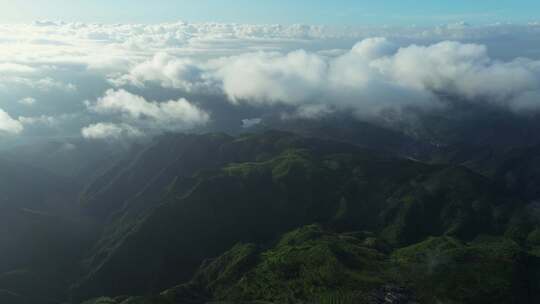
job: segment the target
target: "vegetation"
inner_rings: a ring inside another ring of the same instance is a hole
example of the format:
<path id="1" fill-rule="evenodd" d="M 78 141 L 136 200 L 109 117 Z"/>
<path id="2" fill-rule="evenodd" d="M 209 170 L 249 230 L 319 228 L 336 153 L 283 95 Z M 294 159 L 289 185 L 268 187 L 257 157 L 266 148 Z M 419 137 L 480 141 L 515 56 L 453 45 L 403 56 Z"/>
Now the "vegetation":
<path id="1" fill-rule="evenodd" d="M 100 226 L 96 239 L 71 222 L 30 210 L 18 215 L 28 224 L 27 235 L 43 236 L 43 242 L 21 243 L 33 252 L 51 252 L 43 259 L 56 259 L 51 267 L 33 256 L 26 258 L 40 263 L 25 270 L 26 262 L 5 266 L 0 276 L 0 300 L 25 303 L 146 304 L 261 303 L 378 303 L 386 297 L 397 298 L 403 303 L 532 303 L 540 300 L 540 225 L 528 198 L 515 194 L 515 188 L 502 186 L 497 174 L 488 177 L 461 166 L 433 164 L 395 157 L 346 144 L 272 131 L 235 137 L 219 134 L 166 136 L 103 172 L 96 181 L 87 187 L 80 201 L 84 214 Z M 62 246 L 74 239 L 85 241 L 77 244 L 78 252 Z"/>

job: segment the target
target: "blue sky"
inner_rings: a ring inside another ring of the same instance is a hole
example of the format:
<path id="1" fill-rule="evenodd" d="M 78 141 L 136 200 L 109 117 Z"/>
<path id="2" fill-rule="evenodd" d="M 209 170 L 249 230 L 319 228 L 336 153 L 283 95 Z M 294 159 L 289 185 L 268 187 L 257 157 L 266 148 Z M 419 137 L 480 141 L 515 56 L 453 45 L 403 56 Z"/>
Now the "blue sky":
<path id="1" fill-rule="evenodd" d="M 115 23 L 151 23 L 180 20 L 195 22 L 208 21 L 247 23 L 275 23 L 290 24 L 294 23 L 340 25 L 433 25 L 464 21 L 474 24 L 481 24 L 499 22 L 525 23 L 540 20 L 540 1 L 536 0 L 382 0 L 375 1 L 369 0 L 271 0 L 152 0 L 49 0 L 45 1 L 25 0 L 0 0 L 0 23 L 11 23 L 28 22 L 39 19 L 48 19 L 72 21 Z"/>

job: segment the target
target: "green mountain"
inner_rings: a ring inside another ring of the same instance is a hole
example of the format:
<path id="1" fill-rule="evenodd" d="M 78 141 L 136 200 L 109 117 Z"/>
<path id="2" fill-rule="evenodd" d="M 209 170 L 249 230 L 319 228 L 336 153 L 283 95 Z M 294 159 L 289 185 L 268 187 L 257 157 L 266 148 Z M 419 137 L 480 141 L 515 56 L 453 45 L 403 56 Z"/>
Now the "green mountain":
<path id="1" fill-rule="evenodd" d="M 78 184 L 68 179 L 54 174 L 48 171 L 31 166 L 5 159 L 0 157 L 0 207 L 5 206 L 9 206 L 21 208 L 26 208 L 50 212 L 67 212 L 75 206 L 74 202 L 77 197 Z"/>
<path id="2" fill-rule="evenodd" d="M 72 281 L 77 279 L 79 275 L 79 261 L 85 251 L 91 243 L 93 236 L 89 227 L 79 222 L 71 221 L 59 216 L 44 213 L 27 209 L 19 209 L 8 207 L 0 207 L 0 221 L 3 227 L 0 231 L 0 251 L 2 255 L 0 262 L 0 291 L 0 299 L 11 299 L 1 303 L 43 303 L 59 303 L 68 297 L 68 290 Z"/>
<path id="3" fill-rule="evenodd" d="M 523 148 L 511 149 L 505 153 L 504 161 L 498 166 L 494 175 L 502 184 L 527 200 L 534 201 L 540 199 L 540 145 L 536 145 Z"/>
<path id="4" fill-rule="evenodd" d="M 202 282 L 194 290 L 183 285 L 172 303 L 183 303 L 193 296 L 196 301 L 225 300 L 261 300 L 280 303 L 284 301 L 347 301 L 358 297 L 368 299 L 393 289 L 389 284 L 404 286 L 404 294 L 412 293 L 423 303 L 443 299 L 457 303 L 478 303 L 494 290 L 498 290 L 515 303 L 523 303 L 537 295 L 516 289 L 519 281 L 531 285 L 530 272 L 519 272 L 535 263 L 533 242 L 536 222 L 526 202 L 491 179 L 460 166 L 432 165 L 326 140 L 304 138 L 284 132 L 267 132 L 262 134 L 233 137 L 222 135 L 167 136 L 126 163 L 114 168 L 90 188 L 83 203 L 91 214 L 108 217 L 100 238 L 84 262 L 86 276 L 72 289 L 75 300 L 83 300 L 93 297 L 156 294 L 181 282 L 200 281 L 201 277 L 218 277 L 229 271 L 228 261 L 238 259 L 230 255 L 256 255 L 255 268 L 231 270 L 235 275 L 217 282 Z M 443 255 L 455 262 L 456 274 L 443 279 L 439 291 L 428 290 L 430 272 L 420 273 L 422 259 L 416 260 L 412 256 L 430 255 L 432 242 L 442 242 Z M 325 228 L 320 234 L 336 239 L 328 244 L 325 237 L 308 244 L 315 249 L 294 254 L 295 248 L 282 247 L 287 232 L 314 223 Z M 466 262 L 489 268 L 496 261 L 509 259 L 508 268 L 491 272 L 498 283 L 481 292 L 471 283 L 459 285 L 460 293 L 452 289 L 460 277 L 479 282 L 485 277 L 476 277 L 477 272 L 467 272 Z M 273 255 L 282 256 L 283 269 L 269 270 L 268 261 Z M 219 256 L 239 242 L 256 245 L 239 245 L 211 264 L 203 263 L 207 259 Z M 525 261 L 505 256 L 510 248 L 523 255 Z M 502 245 L 501 255 L 490 256 L 486 253 Z M 279 271 L 293 275 L 289 283 L 279 276 Z M 455 247 L 458 252 L 446 251 L 445 241 Z M 343 247 L 341 253 L 328 252 L 333 246 Z M 350 235 L 352 243 L 336 241 Z M 356 288 L 349 288 L 344 282 L 353 280 Z M 346 271 L 327 269 L 333 267 L 352 268 Z M 403 278 L 403 273 L 411 273 L 409 281 Z M 121 298 L 133 304 L 140 300 Z M 304 262 L 309 265 L 285 265 Z M 171 300 L 158 298 L 155 303 Z"/>
<path id="5" fill-rule="evenodd" d="M 391 251 L 384 241 L 367 232 L 334 233 L 316 225 L 310 225 L 287 233 L 271 245 L 239 244 L 217 258 L 205 261 L 190 282 L 166 290 L 156 296 L 104 298 L 89 301 L 84 304 L 112 303 L 117 304 L 137 303 L 142 304 L 161 303 L 165 304 L 184 303 L 241 303 L 468 303 L 533 303 L 539 299 L 538 286 L 538 258 L 528 254 L 515 242 L 508 239 L 492 237 L 479 237 L 468 243 L 452 237 L 431 237 L 420 243 Z"/>
<path id="6" fill-rule="evenodd" d="M 91 224 L 78 216 L 76 200 L 79 184 L 65 177 L 58 176 L 43 169 L 8 160 L 0 159 L 0 240 L 0 303 L 28 303 L 35 304 L 59 303 L 69 297 L 69 287 L 80 275 L 79 261 L 95 237 Z"/>
<path id="7" fill-rule="evenodd" d="M 48 304 L 111 303 L 162 303 L 166 304 L 247 303 L 537 303 L 540 299 L 540 222 L 538 200 L 538 147 L 461 144 L 441 147 L 383 128 L 344 121 L 340 124 L 330 121 L 327 128 L 316 123 L 299 126 L 287 121 L 279 129 L 296 129 L 302 136 L 284 131 L 264 131 L 236 136 L 221 134 L 167 134 L 121 151 L 103 146 L 87 151 L 65 150 L 57 143 L 42 146 L 51 153 L 44 160 L 38 159 L 40 148 L 12 150 L 0 162 L 0 220 L 3 224 L 0 233 L 0 303 Z M 66 168 L 56 168 L 64 161 Z"/>

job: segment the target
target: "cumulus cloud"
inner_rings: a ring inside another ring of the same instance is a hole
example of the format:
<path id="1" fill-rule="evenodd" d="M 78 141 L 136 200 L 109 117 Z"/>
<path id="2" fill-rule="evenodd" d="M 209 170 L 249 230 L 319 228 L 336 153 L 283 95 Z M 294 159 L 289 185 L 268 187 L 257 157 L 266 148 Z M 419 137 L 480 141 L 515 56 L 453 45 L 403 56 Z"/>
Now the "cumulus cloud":
<path id="1" fill-rule="evenodd" d="M 81 133 L 84 138 L 91 139 L 115 139 L 129 137 L 137 137 L 142 136 L 142 132 L 135 128 L 129 125 L 125 124 L 103 123 L 97 123 L 88 126 L 82 129 Z"/>
<path id="2" fill-rule="evenodd" d="M 224 91 L 232 102 L 237 103 L 243 100 L 255 103 L 273 103 L 284 102 L 296 104 L 304 102 L 318 95 L 318 87 L 324 80 L 327 70 L 327 64 L 322 58 L 314 54 L 310 54 L 304 51 L 296 51 L 285 55 L 268 53 L 258 53 L 242 55 L 231 59 L 217 72 L 217 76 L 222 80 Z"/>
<path id="3" fill-rule="evenodd" d="M 115 138 L 125 134 L 130 137 L 139 136 L 143 134 L 139 129 L 154 133 L 163 130 L 175 131 L 186 130 L 205 125 L 210 119 L 210 115 L 195 105 L 183 98 L 176 100 L 170 100 L 162 102 L 152 101 L 147 101 L 144 97 L 136 95 L 124 90 L 111 90 L 106 91 L 104 96 L 100 98 L 94 103 L 87 102 L 88 109 L 98 114 L 107 115 L 113 118 L 118 118 L 124 122 L 122 124 L 104 123 L 100 123 L 89 126 L 83 129 L 83 136 L 89 138 L 97 138 L 102 137 Z"/>
<path id="4" fill-rule="evenodd" d="M 202 92 L 207 91 L 212 89 L 211 79 L 205 77 L 203 69 L 191 59 L 183 58 L 177 58 L 166 53 L 160 52 L 155 55 L 152 59 L 136 65 L 129 73 L 116 79 L 111 79 L 111 82 L 117 86 L 120 86 L 129 84 L 142 87 L 149 83 L 154 83 L 166 88 L 172 88 L 181 89 L 187 92 L 197 91 Z"/>
<path id="5" fill-rule="evenodd" d="M 540 92 L 540 62 L 526 59 L 517 59 L 506 62 L 493 60 L 489 57 L 485 46 L 474 44 L 464 44 L 456 42 L 444 42 L 428 46 L 411 46 L 401 49 L 394 55 L 374 63 L 381 73 L 390 79 L 411 88 L 420 89 L 454 95 L 471 100 L 485 100 L 497 103 L 508 103 L 512 106 L 525 94 L 532 92 Z"/>
<path id="6" fill-rule="evenodd" d="M 410 88 L 399 82 L 392 81 L 372 64 L 391 55 L 398 48 L 383 38 L 366 39 L 357 44 L 348 52 L 340 56 L 330 58 L 314 53 L 303 51 L 297 51 L 285 54 L 273 53 L 255 53 L 237 56 L 222 61 L 224 65 L 215 72 L 216 77 L 221 80 L 223 91 L 232 103 L 267 104 L 283 104 L 298 107 L 297 115 L 304 117 L 317 117 L 336 109 L 352 109 L 359 115 L 372 115 L 385 108 L 412 105 L 427 105 L 432 98 L 427 91 Z"/>
<path id="7" fill-rule="evenodd" d="M 206 123 L 209 119 L 209 114 L 205 112 L 185 99 L 171 100 L 163 102 L 149 101 L 142 97 L 123 90 L 111 90 L 106 92 L 104 96 L 98 99 L 95 104 L 88 103 L 89 108 L 96 113 L 107 114 L 122 114 L 126 119 L 134 121 L 147 121 L 174 129 L 189 129 Z"/>
<path id="8" fill-rule="evenodd" d="M 389 56 L 393 54 L 398 49 L 397 45 L 387 40 L 387 38 L 381 37 L 371 38 L 365 39 L 354 45 L 351 51 L 352 54 L 357 54 L 361 58 L 365 60 L 374 60 L 380 58 L 384 56 Z"/>
<path id="9" fill-rule="evenodd" d="M 0 110 L 0 136 L 2 133 L 7 134 L 17 134 L 21 133 L 24 129 L 24 128 L 21 122 L 11 117 L 8 113 L 1 109 Z"/>
<path id="10" fill-rule="evenodd" d="M 540 61 L 522 58 L 506 61 L 491 59 L 484 45 L 446 41 L 425 46 L 415 45 L 399 47 L 384 38 L 369 38 L 359 42 L 349 51 L 337 56 L 331 57 L 301 50 L 288 53 L 264 52 L 249 53 L 220 59 L 194 67 L 198 74 L 214 80 L 213 85 L 219 87 L 233 104 L 265 105 L 284 104 L 298 108 L 297 115 L 304 117 L 317 117 L 336 109 L 354 110 L 360 115 L 372 115 L 388 108 L 398 109 L 402 107 L 413 106 L 433 107 L 441 105 L 436 101 L 445 97 L 457 98 L 471 102 L 485 102 L 518 110 L 538 109 L 540 102 Z M 170 72 L 168 79 L 164 86 L 175 81 L 186 87 L 195 86 L 200 78 L 193 80 L 179 72 Z"/>

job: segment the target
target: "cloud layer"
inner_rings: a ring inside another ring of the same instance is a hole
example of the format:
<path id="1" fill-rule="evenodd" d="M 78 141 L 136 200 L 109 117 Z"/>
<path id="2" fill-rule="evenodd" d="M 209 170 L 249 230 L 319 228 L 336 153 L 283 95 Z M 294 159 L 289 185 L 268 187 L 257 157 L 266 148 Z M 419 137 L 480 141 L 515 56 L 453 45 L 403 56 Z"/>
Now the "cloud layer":
<path id="1" fill-rule="evenodd" d="M 518 111 L 537 110 L 540 106 L 540 61 L 522 58 L 506 61 L 492 59 L 484 45 L 446 41 L 426 46 L 414 45 L 400 47 L 384 38 L 369 38 L 359 42 L 350 50 L 338 56 L 330 57 L 302 50 L 287 53 L 267 52 L 255 52 L 198 63 L 191 62 L 186 65 L 184 59 L 174 59 L 162 54 L 137 66 L 120 79 L 130 80 L 133 85 L 142 86 L 146 83 L 158 83 L 164 87 L 172 87 L 189 91 L 196 89 L 205 92 L 222 92 L 233 104 L 246 103 L 256 106 L 263 105 L 283 104 L 296 107 L 306 115 L 317 115 L 331 108 L 353 110 L 360 115 L 372 115 L 387 108 L 398 108 L 406 106 L 437 106 L 441 97 L 457 98 L 470 102 L 484 102 Z M 152 72 L 141 73 L 141 69 Z"/>
<path id="2" fill-rule="evenodd" d="M 521 25 L 501 24 L 482 26 L 470 26 L 465 23 L 428 28 L 405 27 L 399 28 L 337 28 L 295 25 L 289 26 L 175 22 L 160 24 L 94 24 L 42 21 L 27 25 L 0 25 L 0 133 L 23 136 L 49 133 L 56 136 L 81 134 L 88 138 L 107 138 L 136 137 L 166 130 L 178 131 L 200 127 L 220 119 L 218 108 L 247 106 L 260 109 L 285 106 L 290 111 L 283 116 L 320 117 L 337 110 L 351 111 L 359 117 L 373 117 L 388 109 L 398 110 L 406 107 L 439 108 L 443 99 L 455 99 L 465 102 L 479 102 L 505 108 L 515 112 L 537 111 L 540 97 L 540 24 Z M 237 122 L 242 127 L 242 120 L 257 117 L 250 114 Z M 200 99 L 213 102 L 200 103 Z"/>

